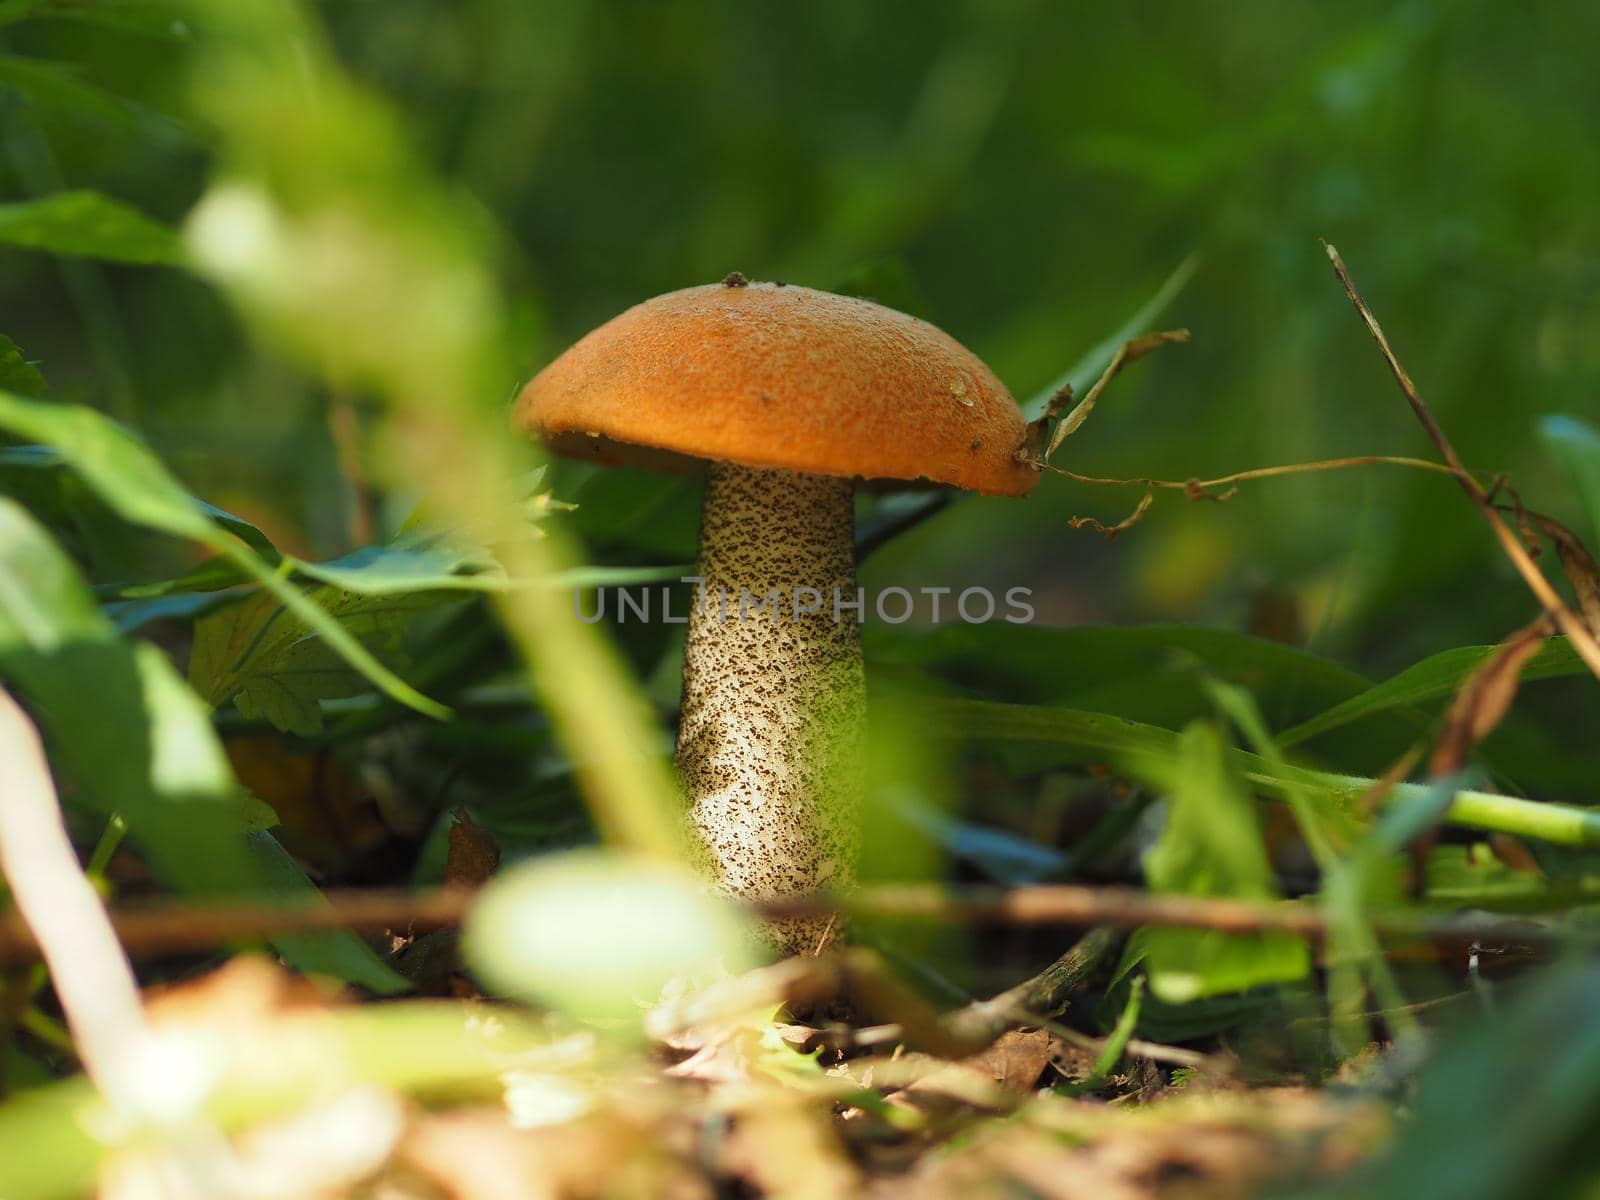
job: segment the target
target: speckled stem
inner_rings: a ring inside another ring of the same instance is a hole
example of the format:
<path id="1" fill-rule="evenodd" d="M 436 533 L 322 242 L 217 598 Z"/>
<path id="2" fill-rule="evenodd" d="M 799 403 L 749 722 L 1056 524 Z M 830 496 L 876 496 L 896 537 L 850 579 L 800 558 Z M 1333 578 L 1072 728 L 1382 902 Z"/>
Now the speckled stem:
<path id="1" fill-rule="evenodd" d="M 688 628 L 677 755 L 703 868 L 729 895 L 760 900 L 846 889 L 853 883 L 858 836 L 864 685 L 855 576 L 851 480 L 785 471 L 712 464 L 707 482 L 700 543 L 702 584 Z M 774 921 L 763 932 L 773 948 L 785 953 L 815 953 L 836 931 L 817 918 Z"/>

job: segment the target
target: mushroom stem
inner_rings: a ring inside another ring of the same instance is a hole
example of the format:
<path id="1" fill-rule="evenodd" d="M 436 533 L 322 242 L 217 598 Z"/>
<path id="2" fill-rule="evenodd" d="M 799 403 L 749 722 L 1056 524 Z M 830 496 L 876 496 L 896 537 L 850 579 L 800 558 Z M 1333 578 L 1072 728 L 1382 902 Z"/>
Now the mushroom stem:
<path id="1" fill-rule="evenodd" d="M 677 757 L 702 868 L 726 892 L 741 899 L 770 900 L 850 887 L 858 836 L 862 734 L 865 698 L 853 540 L 853 484 L 849 479 L 715 463 L 709 466 L 701 529 L 700 588 L 688 627 Z M 764 929 L 765 940 L 782 953 L 815 953 L 836 931 L 820 918 L 775 920 Z"/>

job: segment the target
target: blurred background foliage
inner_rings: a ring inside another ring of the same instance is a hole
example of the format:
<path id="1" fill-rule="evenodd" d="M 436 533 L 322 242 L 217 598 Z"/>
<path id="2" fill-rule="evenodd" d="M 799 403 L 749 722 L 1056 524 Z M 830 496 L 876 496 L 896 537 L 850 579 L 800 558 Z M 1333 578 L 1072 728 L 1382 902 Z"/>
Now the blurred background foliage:
<path id="1" fill-rule="evenodd" d="M 628 303 L 729 271 L 865 291 L 934 319 L 987 358 L 1020 397 L 1035 393 L 1130 313 L 1192 251 L 1201 267 L 1168 316 L 1196 338 L 1133 371 L 1059 461 L 1101 475 L 1208 476 L 1255 465 L 1424 447 L 1326 272 L 1317 237 L 1339 243 L 1470 464 L 1511 473 L 1533 504 L 1573 517 L 1533 431 L 1541 412 L 1591 411 L 1600 362 L 1594 340 L 1600 97 L 1580 58 L 1563 51 L 1592 35 L 1596 14 L 1582 5 L 1531 15 L 1472 0 L 1340 5 L 1246 3 L 1203 15 L 1178 2 L 1092 8 L 997 0 L 894 6 L 467 0 L 457 4 L 343 1 L 319 6 L 343 61 L 401 107 L 408 130 L 446 180 L 483 210 L 515 312 L 518 379 Z M 1139 529 L 1114 546 L 1064 527 L 1075 512 L 1120 518 L 1139 496 L 1048 480 L 1027 504 L 964 503 L 877 556 L 867 584 L 1001 581 L 1037 587 L 1044 622 L 1285 622 L 1316 649 L 1382 672 L 1449 645 L 1497 639 L 1527 608 L 1471 512 L 1439 478 L 1377 468 L 1251 486 L 1224 508 L 1165 499 Z M 61 396 L 86 400 L 136 423 L 200 494 L 253 518 L 285 544 L 325 557 L 357 541 L 327 391 L 256 351 L 213 291 L 180 271 L 91 266 L 0 250 L 0 313 Z M 208 171 L 207 132 L 186 117 L 182 63 L 193 41 L 178 9 L 130 8 L 137 31 L 42 19 L 6 30 L 4 193 L 20 198 L 68 187 L 97 187 L 174 223 L 194 204 Z M 674 495 L 625 539 L 664 562 L 690 557 L 694 498 Z M 564 468 L 556 492 L 579 503 L 592 483 Z"/>

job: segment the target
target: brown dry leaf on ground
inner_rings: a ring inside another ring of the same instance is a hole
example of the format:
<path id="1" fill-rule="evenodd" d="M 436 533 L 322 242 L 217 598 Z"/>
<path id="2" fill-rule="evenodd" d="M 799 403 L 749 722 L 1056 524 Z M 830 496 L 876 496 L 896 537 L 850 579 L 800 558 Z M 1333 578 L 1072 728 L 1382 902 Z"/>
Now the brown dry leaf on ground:
<path id="1" fill-rule="evenodd" d="M 574 1200 L 615 1196 L 646 1196 L 672 1200 L 709 1200 L 714 1191 L 695 1161 L 695 1125 L 687 1119 L 668 1120 L 652 1106 L 646 1114 L 613 1109 L 538 1129 L 517 1128 L 501 1110 L 476 1108 L 425 1115 L 402 1138 L 391 1178 L 419 1177 L 429 1183 L 428 1196 L 462 1200 Z"/>
<path id="2" fill-rule="evenodd" d="M 906 1053 L 887 1058 L 867 1058 L 847 1065 L 856 1078 L 870 1078 L 879 1089 L 893 1089 L 888 1102 L 926 1120 L 938 1118 L 946 1125 L 966 1119 L 977 1113 L 1002 1113 L 1012 1111 L 1032 1090 L 1061 1048 L 1056 1038 L 1043 1029 L 1010 1030 L 981 1052 L 956 1061 L 925 1054 Z"/>
<path id="3" fill-rule="evenodd" d="M 829 1113 L 799 1093 L 769 1087 L 745 1090 L 724 1098 L 733 1123 L 716 1159 L 719 1172 L 740 1181 L 760 1195 L 780 1200 L 830 1200 L 858 1195 L 862 1180 L 858 1168 L 847 1156 Z"/>
<path id="4" fill-rule="evenodd" d="M 1021 1095 L 1029 1091 L 1038 1083 L 1046 1068 L 1059 1055 L 1059 1041 L 1045 1029 L 1019 1029 L 1006 1032 L 985 1050 L 965 1060 L 966 1065 L 974 1069 L 988 1072 L 997 1084 L 1007 1091 Z"/>
<path id="5" fill-rule="evenodd" d="M 1326 1176 L 1354 1165 L 1384 1138 L 1388 1119 L 1381 1105 L 1343 1101 L 1310 1089 L 1286 1088 L 1169 1098 L 1138 1109 L 1041 1094 L 1008 1122 L 987 1124 L 956 1147 L 930 1153 L 902 1177 L 880 1181 L 867 1193 L 882 1200 L 983 1200 L 1032 1194 L 1050 1200 L 1149 1200 L 1153 1197 L 1218 1198 L 1247 1196 L 1266 1184 Z"/>
<path id="6" fill-rule="evenodd" d="M 1038 1089 L 1075 1050 L 1047 1029 L 1013 1029 L 976 1054 L 955 1060 L 898 1048 L 821 1065 L 791 1048 L 811 1032 L 753 1018 L 704 1024 L 672 1055 L 598 1056 L 593 1036 L 561 1039 L 535 1063 L 488 1071 L 476 1093 L 429 1109 L 403 1094 L 342 1077 L 326 1034 L 340 1014 L 360 1011 L 261 958 L 246 956 L 209 975 L 149 996 L 151 1024 L 216 1055 L 217 1069 L 286 1084 L 319 1072 L 319 1086 L 291 1088 L 300 1102 L 228 1136 L 200 1127 L 155 1153 L 122 1152 L 107 1165 L 100 1194 L 110 1200 L 136 1200 L 195 1170 L 236 1200 L 592 1200 L 621 1195 L 693 1200 L 728 1194 L 789 1198 L 905 1197 L 970 1200 L 1025 1194 L 1052 1200 L 1246 1196 L 1267 1185 L 1326 1175 L 1357 1162 L 1385 1139 L 1389 1120 L 1381 1106 L 1310 1089 L 1216 1090 L 1196 1077 L 1176 1091 L 1154 1065 L 1140 1058 L 1116 1100 L 1077 1099 Z"/>
<path id="7" fill-rule="evenodd" d="M 303 1015 L 327 1008 L 339 996 L 256 955 L 239 955 L 215 971 L 181 983 L 151 987 L 144 992 L 146 1015 L 153 1027 L 245 1037 L 260 1035 L 264 1023 L 291 1015 Z"/>

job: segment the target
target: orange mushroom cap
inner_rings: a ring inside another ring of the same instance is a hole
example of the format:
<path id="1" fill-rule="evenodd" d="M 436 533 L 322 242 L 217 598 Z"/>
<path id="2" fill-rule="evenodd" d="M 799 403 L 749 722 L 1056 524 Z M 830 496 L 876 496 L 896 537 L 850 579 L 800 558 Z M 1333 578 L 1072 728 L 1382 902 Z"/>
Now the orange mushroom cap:
<path id="1" fill-rule="evenodd" d="M 1010 393 L 982 361 L 934 325 L 868 301 L 780 283 L 748 283 L 735 274 L 723 283 L 680 290 L 642 302 L 586 335 L 537 375 L 516 400 L 513 422 L 571 457 L 669 470 L 695 470 L 703 459 L 881 482 L 922 480 L 991 494 L 1024 495 L 1034 487 L 1039 473 L 1015 459 L 1025 437 L 1026 421 Z"/>

